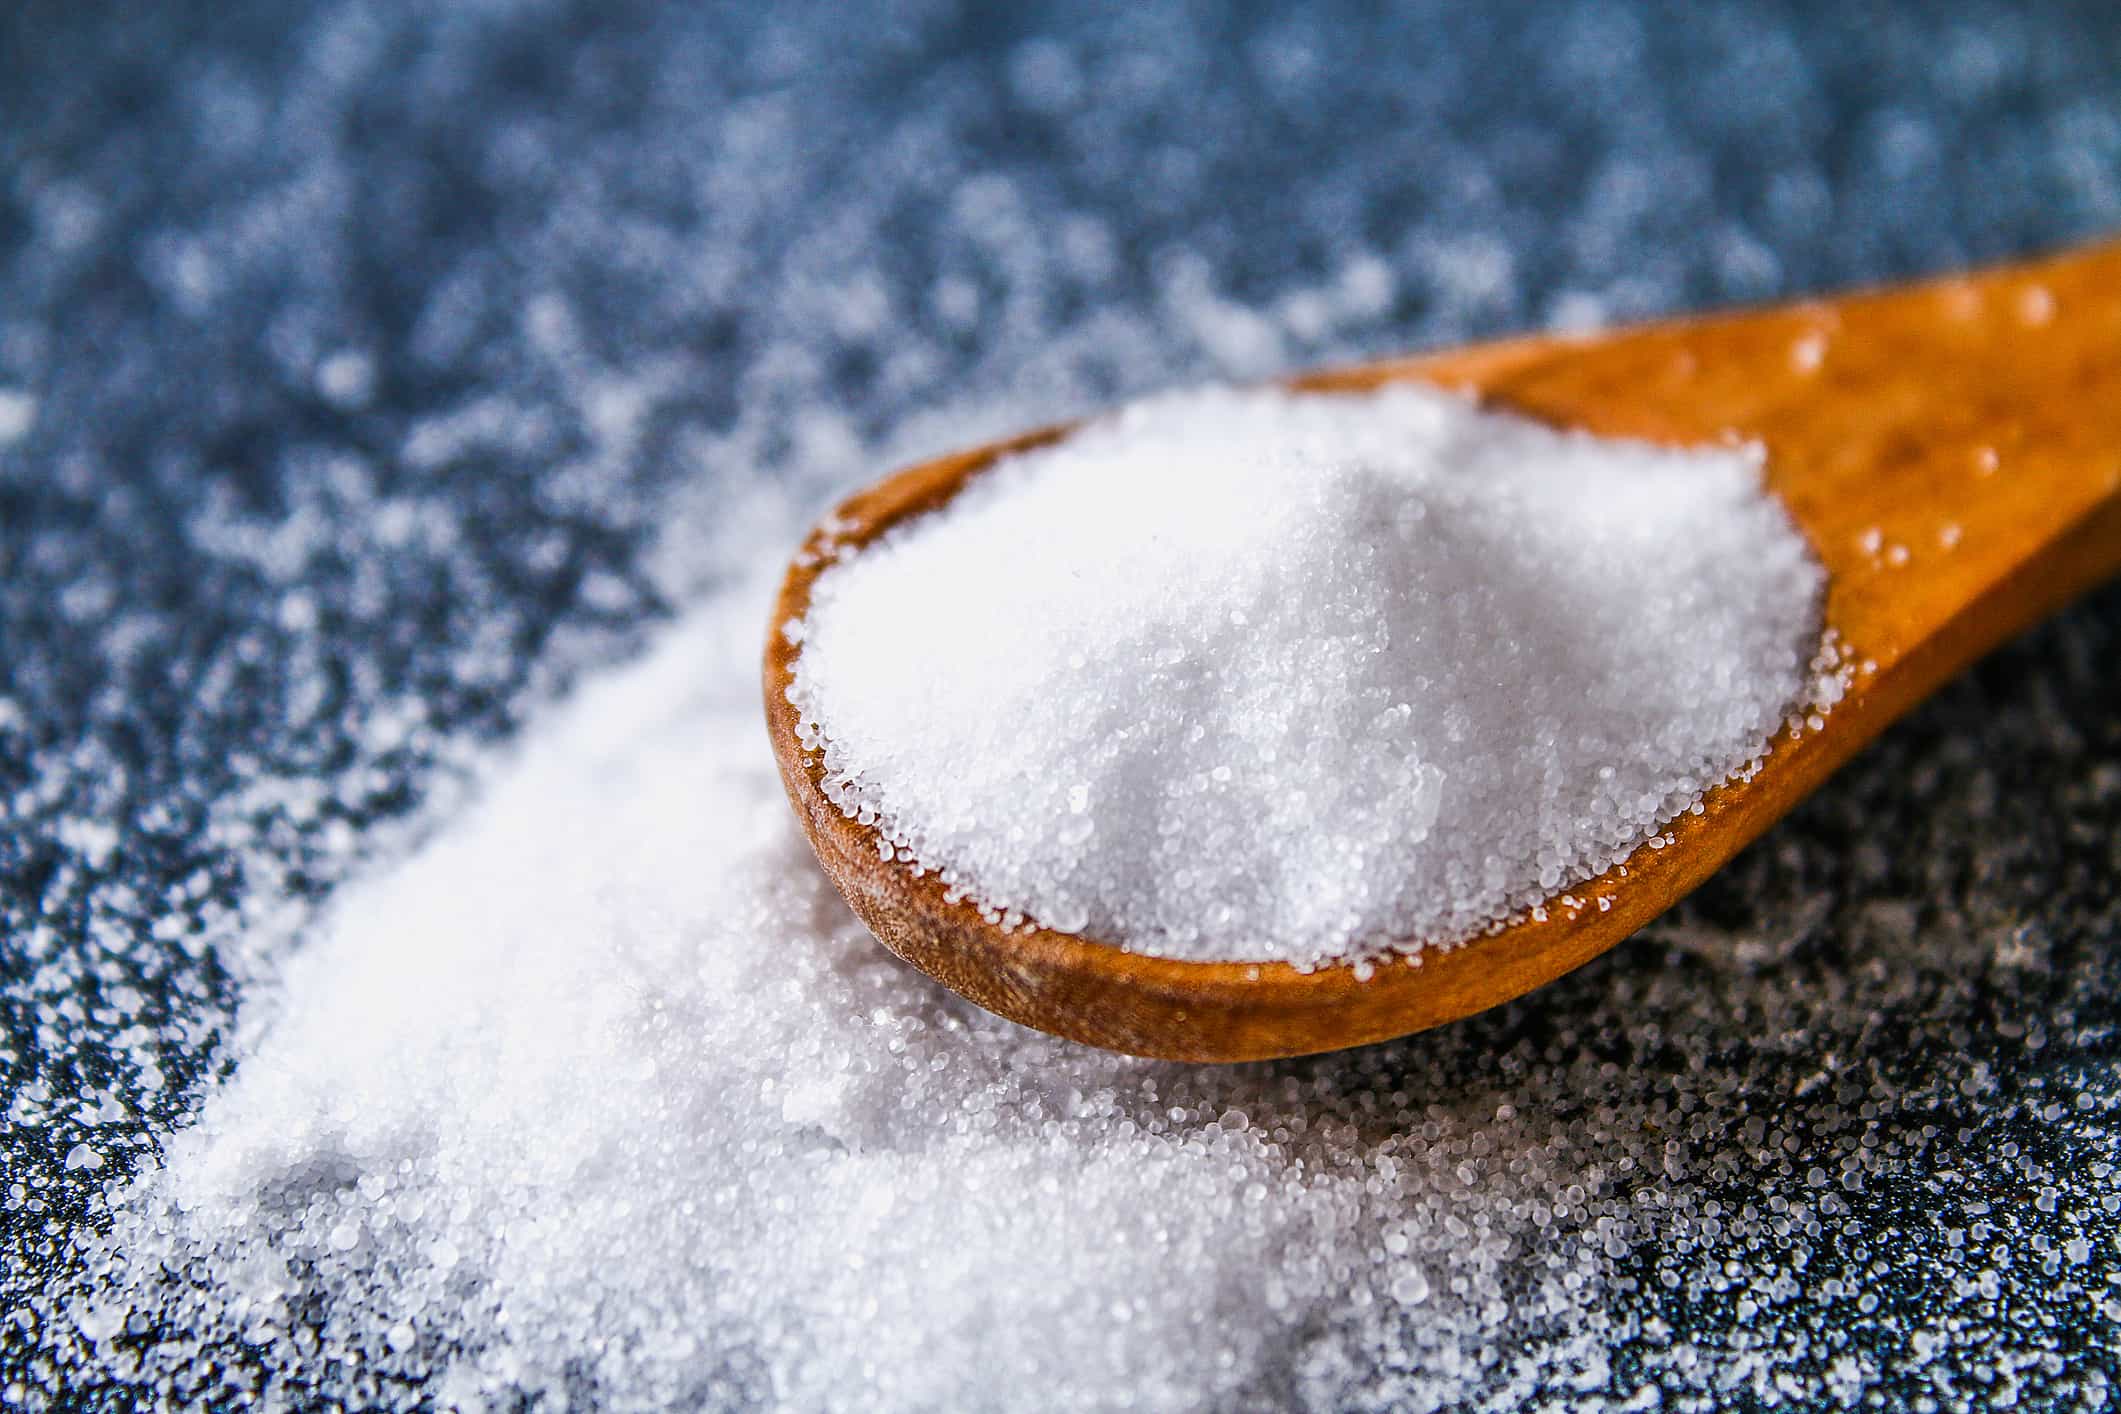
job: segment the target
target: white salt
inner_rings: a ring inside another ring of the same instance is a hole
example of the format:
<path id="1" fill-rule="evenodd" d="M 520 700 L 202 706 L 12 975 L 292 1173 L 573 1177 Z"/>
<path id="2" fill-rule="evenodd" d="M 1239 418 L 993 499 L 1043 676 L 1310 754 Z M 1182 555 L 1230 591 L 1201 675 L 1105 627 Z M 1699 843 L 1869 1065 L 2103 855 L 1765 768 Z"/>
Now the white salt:
<path id="1" fill-rule="evenodd" d="M 1332 132 L 1422 91 L 1451 95 L 1497 24 L 1415 37 L 1441 88 L 1362 60 L 1381 36 L 1299 11 L 1256 30 L 1233 66 L 1142 6 L 1008 77 L 1045 119 L 1026 143 L 946 16 L 905 12 L 863 45 L 847 21 L 775 23 L 757 44 L 689 20 L 598 37 L 480 123 L 537 14 L 325 6 L 234 65 L 172 64 L 153 145 L 211 199 L 133 202 L 141 121 L 16 185 L 31 200 L 0 316 L 0 480 L 86 508 L 29 529 L 31 619 L 50 595 L 107 620 L 5 643 L 0 1407 L 1583 1410 L 2111 1408 L 2121 1293 L 2110 831 L 2121 758 L 2104 722 L 2110 615 L 2071 615 L 1889 733 L 1763 845 L 1607 961 L 1516 1005 L 1388 1047 L 1262 1066 L 1191 1068 L 1124 1060 L 1029 1033 L 895 965 L 832 896 L 797 837 L 758 726 L 758 591 L 723 586 L 715 548 L 789 545 L 809 502 L 861 474 L 1280 344 L 1295 363 L 1878 274 L 1876 243 L 1842 239 L 1881 214 L 1951 259 L 1951 232 L 1855 164 L 1796 155 L 1747 236 L 1695 173 L 1750 170 L 1730 60 L 1786 68 L 1839 34 L 1743 17 L 1703 54 L 1711 82 L 1672 85 L 1625 6 L 1574 5 L 1535 51 L 1606 56 L 1543 184 L 1521 124 L 1485 102 L 1406 109 L 1406 142 L 1343 143 L 1272 205 L 1227 200 L 1263 130 Z M 288 632 L 296 661 L 160 690 L 127 622 L 152 606 L 107 561 L 183 537 L 197 553 L 136 567 L 223 615 Z M 347 260 L 371 218 L 436 175 L 429 143 L 396 160 L 346 117 L 383 96 L 381 131 L 455 135 L 441 175 L 512 193 L 380 287 Z M 1958 31 L 2055 81 L 2049 140 L 2022 146 L 2048 180 L 1989 185 L 2012 200 L 2112 166 L 2094 46 L 2058 59 L 2001 13 Z M 577 564 L 643 569 L 691 607 L 640 666 L 546 700 L 600 655 L 549 599 Z M 224 297 L 203 319 L 97 288 L 108 263 L 82 243 L 122 214 L 150 282 Z M 174 522 L 167 495 L 131 495 L 237 431 Z M 103 877 L 55 818 L 123 821 Z M 484 760 L 486 701 L 528 720 L 518 749 Z M 275 140 L 229 144 L 229 112 L 269 114 Z M 101 328 L 147 341 L 96 367 Z"/>
<path id="2" fill-rule="evenodd" d="M 400 866 L 353 887 L 248 1017 L 235 1070 L 142 1181 L 118 1192 L 110 1238 L 87 1237 L 88 1291 L 55 1293 L 48 1311 L 63 1358 L 83 1369 L 110 1365 L 129 1326 L 154 1336 L 126 1365 L 180 1405 L 232 1394 L 217 1348 L 239 1341 L 270 1374 L 244 1397 L 296 1405 L 319 1379 L 352 1405 L 498 1405 L 568 1391 L 601 1408 L 1195 1408 L 1230 1403 L 1294 1368 L 1322 1405 L 1353 1381 L 1414 1378 L 1435 1391 L 1535 1385 L 1606 1337 L 1597 1253 L 1572 1242 L 1530 1271 L 1508 1269 L 1523 1240 L 1451 1225 L 1476 1200 L 1500 1217 L 1581 1179 L 1569 1117 L 1535 1112 L 1502 1124 L 1495 1092 L 1408 1079 L 1385 1051 L 1335 1075 L 1169 1066 L 1083 1049 L 988 1017 L 895 962 L 844 909 L 797 834 L 762 735 L 751 676 L 765 581 L 711 599 L 646 661 L 591 688 L 493 776 L 483 801 Z M 1577 1211 L 1624 1211 L 1627 1201 L 1575 1189 Z M 1497 1356 L 1501 1323 L 1537 1351 Z M 1390 1311 L 1420 1303 L 1425 1322 L 1408 1332 Z"/>
<path id="3" fill-rule="evenodd" d="M 1760 455 L 1748 447 L 1674 449 L 1565 433 L 1431 390 L 1399 387 L 1368 397 L 1216 389 L 1154 399 L 993 468 L 950 503 L 831 567 L 816 583 L 791 690 L 836 805 L 1005 922 L 1019 917 L 1168 957 L 1316 963 L 1461 940 L 1623 860 L 1717 784 L 1754 763 L 1801 694 L 1819 631 L 1820 571 L 1783 509 L 1762 490 Z"/>
<path id="4" fill-rule="evenodd" d="M 2112 1082 L 2071 1060 L 2053 1084 L 2074 1117 L 2028 1131 L 2041 1076 L 1976 1130 L 1948 1124 L 1985 1062 L 1901 1075 L 1904 1049 L 1956 1055 L 2005 947 L 2044 976 L 2053 944 L 1987 895 L 1962 927 L 1916 927 L 1931 885 L 1830 920 L 1812 875 L 1776 851 L 1750 853 L 1730 891 L 1764 900 L 1735 931 L 1700 913 L 1666 926 L 1667 952 L 1581 973 L 1531 1003 L 1403 1043 L 1284 1065 L 1188 1068 L 1074 1047 L 986 1015 L 894 962 L 850 915 L 810 859 L 775 779 L 754 696 L 765 578 L 713 592 L 640 663 L 593 682 L 484 773 L 481 797 L 397 864 L 344 887 L 307 940 L 254 984 L 223 1077 L 75 1241 L 65 1276 L 26 1307 L 51 1360 L 23 1394 L 34 1409 L 108 1380 L 156 1407 L 1004 1409 L 1594 1409 L 1619 1366 L 1678 1409 L 1809 1405 L 1822 1386 L 1811 1357 L 1863 1323 L 1928 1366 L 1962 1347 L 1991 1362 L 2047 1359 L 2108 1287 L 2115 1196 Z M 1962 1271 L 1961 1237 L 1986 1251 L 2003 1237 L 1980 1193 L 2061 1191 L 2057 1266 L 2010 1324 Z M 2050 697 L 2004 706 L 1996 740 L 2068 730 Z M 2006 792 L 1972 765 L 1949 776 L 1969 818 Z M 1824 818 L 1838 834 L 1867 822 L 1871 796 L 1854 792 Z M 2026 1152 L 1982 1138 L 2040 1133 Z M 1889 1252 L 1895 1280 L 1862 1286 Z"/>
<path id="5" fill-rule="evenodd" d="M 29 393 L 0 385 L 0 448 L 4 448 L 24 439 L 35 423 L 38 405 L 37 399 Z"/>
<path id="6" fill-rule="evenodd" d="M 373 391 L 375 380 L 375 365 L 367 355 L 357 350 L 339 350 L 324 358 L 317 368 L 317 381 L 319 389 L 327 399 L 336 405 L 350 408 L 365 405 Z"/>

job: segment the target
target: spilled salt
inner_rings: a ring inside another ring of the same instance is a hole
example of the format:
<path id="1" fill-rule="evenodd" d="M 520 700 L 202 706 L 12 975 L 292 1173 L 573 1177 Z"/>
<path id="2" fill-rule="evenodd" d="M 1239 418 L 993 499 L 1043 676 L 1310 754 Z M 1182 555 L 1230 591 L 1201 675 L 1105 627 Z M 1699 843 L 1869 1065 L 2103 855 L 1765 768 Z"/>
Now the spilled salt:
<path id="1" fill-rule="evenodd" d="M 69 1274 L 24 1307 L 49 1354 L 30 1407 L 62 1407 L 75 1386 L 166 1407 L 1006 1409 L 1439 1408 L 1579 1410 L 1656 1394 L 1676 1410 L 1804 1401 L 1826 1387 L 1813 1356 L 1865 1321 L 1896 1349 L 1956 1343 L 2040 1375 L 2112 1260 L 2111 1087 L 2062 1089 L 2086 1134 L 2063 1156 L 1999 1141 L 2048 1098 L 2032 1088 L 1976 1130 L 1927 1122 L 1991 1080 L 1984 1062 L 1901 1079 L 1902 1039 L 1878 1040 L 1883 1007 L 1928 1051 L 1950 1054 L 1977 1002 L 1962 982 L 2014 947 L 2009 975 L 2046 973 L 2041 938 L 2009 922 L 1967 932 L 1916 929 L 1915 895 L 1847 923 L 1872 951 L 1805 961 L 1816 885 L 1751 855 L 1764 924 L 1679 926 L 1666 965 L 1578 975 L 1563 1006 L 1527 1007 L 1403 1043 L 1280 1065 L 1190 1068 L 1083 1049 L 988 1016 L 893 961 L 852 917 L 816 868 L 787 809 L 759 723 L 753 667 L 770 566 L 711 592 L 641 662 L 593 681 L 484 773 L 478 798 L 396 864 L 351 883 L 249 997 L 227 1070 L 149 1166 L 106 1191 L 105 1220 L 74 1235 Z M 2059 1252 L 2043 1278 L 2008 1267 L 1983 1194 L 2053 1187 L 2068 1173 Z M 2034 1321 L 1993 1322 L 1994 1291 L 2041 1279 Z M 1908 1285 L 1868 1277 L 1877 1252 L 1894 1252 Z M 1739 1299 L 1754 1307 L 1743 1327 L 1715 1314 Z M 1764 1040 L 1732 1018 L 1773 1018 Z M 1930 1356 L 1903 1376 L 1929 1388 Z M 2061 730 L 2014 715 L 2008 731 Z"/>
<path id="2" fill-rule="evenodd" d="M 480 801 L 400 865 L 353 886 L 249 1015 L 237 1066 L 147 1174 L 113 1193 L 110 1235 L 83 1235 L 81 1289 L 53 1293 L 44 1313 L 65 1369 L 122 1369 L 173 1404 L 518 1407 L 550 1398 L 601 1408 L 1200 1408 L 1253 1403 L 1292 1378 L 1315 1408 L 1416 1390 L 1518 1398 L 1594 1363 L 1608 1337 L 1600 1249 L 1569 1239 L 1527 1268 L 1521 1255 L 1582 1218 L 1633 1222 L 1631 1200 L 1584 1172 L 1578 1118 L 1410 1072 L 1390 1051 L 1372 1050 L 1308 1079 L 1259 1067 L 1189 1069 L 1092 1051 L 988 1017 L 894 962 L 844 909 L 796 831 L 763 738 L 752 682 L 764 579 L 712 595 L 643 662 L 593 685 L 492 774 Z M 239 1346 L 264 1377 L 237 1374 L 221 1353 Z"/>
<path id="3" fill-rule="evenodd" d="M 1362 397 L 1212 389 L 1147 401 L 989 471 L 951 502 L 833 565 L 816 581 L 790 689 L 831 799 L 910 865 L 932 870 L 1002 923 L 1031 922 L 1165 956 L 1318 963 L 1464 939 L 1622 861 L 1717 784 L 1755 763 L 1802 692 L 1819 628 L 1821 573 L 1785 512 L 1762 489 L 1758 452 L 1748 447 L 1673 449 L 1562 432 L 1428 389 L 1398 388 Z"/>

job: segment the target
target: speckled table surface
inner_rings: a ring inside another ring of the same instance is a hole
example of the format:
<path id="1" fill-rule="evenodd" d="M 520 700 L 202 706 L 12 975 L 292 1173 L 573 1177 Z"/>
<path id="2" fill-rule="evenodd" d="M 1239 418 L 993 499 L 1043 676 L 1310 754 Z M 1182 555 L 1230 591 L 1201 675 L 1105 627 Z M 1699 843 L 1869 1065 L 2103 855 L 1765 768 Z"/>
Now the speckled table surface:
<path id="1" fill-rule="evenodd" d="M 51 1365 L 29 1295 L 64 1271 L 68 1230 L 194 1106 L 237 997 L 221 940 L 323 899 L 480 744 L 505 738 L 557 686 L 624 654 L 697 588 L 666 552 L 670 524 L 714 527 L 719 488 L 774 481 L 808 504 L 863 473 L 866 453 L 926 418 L 933 446 L 1181 381 L 1868 282 L 2014 255 L 2121 229 L 2121 10 L 2106 4 L 1146 7 L 672 7 L 603 3 L 169 5 L 115 17 L 29 0 L 0 13 L 0 1243 L 0 1389 L 93 1401 L 95 1380 Z M 2114 943 L 2121 934 L 2121 596 L 2106 590 L 1948 688 L 1649 937 L 1438 1045 L 1502 1052 L 1529 1036 L 1629 1070 L 1684 1064 L 1773 1104 L 1782 1137 L 1754 1171 L 1719 1174 L 1731 1212 L 1799 1188 L 1837 1153 L 1843 1115 L 1886 1086 L 1924 1140 L 1858 1198 L 1890 1240 L 1809 1248 L 1804 1263 L 1870 1304 L 1791 1290 L 1737 1402 L 2101 1405 L 2121 1363 L 2121 1036 Z M 1790 1249 L 1767 1234 L 1747 1282 L 1637 1290 L 1650 1331 L 1744 1331 Z M 1668 1005 L 1696 1017 L 1681 1058 L 1596 1020 Z M 293 777 L 319 782 L 319 808 L 253 788 Z M 1616 1351 L 1615 1398 L 1643 1382 Z"/>

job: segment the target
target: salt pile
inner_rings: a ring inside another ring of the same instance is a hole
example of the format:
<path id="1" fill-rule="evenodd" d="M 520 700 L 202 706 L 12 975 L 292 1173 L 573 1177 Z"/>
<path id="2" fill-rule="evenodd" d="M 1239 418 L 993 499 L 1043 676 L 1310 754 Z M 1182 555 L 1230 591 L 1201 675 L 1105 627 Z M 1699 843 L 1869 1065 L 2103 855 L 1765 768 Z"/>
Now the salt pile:
<path id="1" fill-rule="evenodd" d="M 1178 958 L 1317 962 L 1466 937 L 1622 860 L 1716 784 L 1756 762 L 1806 684 L 1823 576 L 1785 512 L 1762 491 L 1758 452 L 1740 448 L 1671 449 L 1560 432 L 1431 390 L 1402 387 L 1367 397 L 1212 390 L 1151 400 L 985 474 L 944 509 L 906 524 L 819 577 L 790 686 L 834 803 L 990 913 Z"/>
<path id="2" fill-rule="evenodd" d="M 1599 1360 L 1598 1262 L 1637 1219 L 1584 1170 L 1570 1121 L 1476 1089 L 1404 1084 L 1382 1052 L 1344 1072 L 1184 1069 L 1088 1051 L 979 1014 L 895 963 L 843 909 L 794 829 L 758 725 L 752 673 L 763 595 L 753 586 L 719 595 L 641 664 L 593 687 L 525 747 L 476 808 L 395 871 L 351 888 L 257 1013 L 236 1074 L 168 1145 L 163 1169 L 120 1198 L 117 1231 L 89 1255 L 99 1285 L 60 1308 L 88 1365 L 116 1368 L 183 1402 L 235 1395 L 474 1405 L 520 1393 L 572 1391 L 601 1407 L 963 1408 L 993 1406 L 1185 1408 L 1283 1398 L 1297 1368 L 1324 1398 L 1359 1372 L 1440 1387 L 1519 1389 Z M 236 1342 L 263 1356 L 272 1384 L 227 1386 L 215 1350 Z M 1547 1339 L 1530 1353 L 1496 1344 L 1502 1325 Z"/>
<path id="3" fill-rule="evenodd" d="M 395 867 L 349 886 L 274 985 L 255 985 L 229 1073 L 141 1176 L 107 1181 L 107 1231 L 74 1233 L 71 1275 L 13 1313 L 46 1352 L 9 1398 L 39 1406 L 88 1387 L 180 1408 L 215 1399 L 302 1406 L 512 1408 L 529 1399 L 592 1408 L 1684 1409 L 1942 1390 L 1939 1408 L 1973 1408 L 1939 1362 L 1979 1363 L 1983 1400 L 2028 1391 L 2102 1408 L 2110 1386 L 2080 1355 L 2118 1315 L 2103 1279 L 2121 1209 L 2111 1083 L 2081 1064 L 2075 1023 L 1989 1016 L 1967 978 L 2050 967 L 2051 946 L 1982 912 L 1924 934 L 1890 910 L 1847 924 L 1855 955 L 1804 961 L 1820 899 L 1767 853 L 1746 856 L 1731 896 L 1776 899 L 1773 927 L 1681 925 L 1665 958 L 1580 974 L 1531 1002 L 1396 1045 L 1278 1066 L 1188 1067 L 1104 1055 L 987 1016 L 895 963 L 850 916 L 808 858 L 769 764 L 753 692 L 764 579 L 715 591 L 642 662 L 592 684 L 487 773 L 483 798 Z M 1986 1061 L 1903 1067 L 1911 1046 L 1978 1053 L 1992 1026 L 2014 1047 L 2063 1042 L 2060 1067 L 2000 1084 Z M 2014 709 L 2008 730 L 2054 732 L 2051 716 Z M 1873 1040 L 1882 1005 L 1907 1026 Z M 1949 1118 L 1980 1094 L 1980 1127 Z"/>

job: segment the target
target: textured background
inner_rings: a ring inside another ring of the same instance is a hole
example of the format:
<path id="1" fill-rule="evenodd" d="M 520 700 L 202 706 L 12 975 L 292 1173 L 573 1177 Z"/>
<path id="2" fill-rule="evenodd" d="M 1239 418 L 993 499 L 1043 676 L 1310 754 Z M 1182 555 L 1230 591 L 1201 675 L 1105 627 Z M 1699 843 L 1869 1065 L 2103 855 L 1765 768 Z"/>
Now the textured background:
<path id="1" fill-rule="evenodd" d="M 48 1278 L 99 1185 L 141 1161 L 194 1101 L 256 939 L 319 899 L 559 684 L 623 652 L 690 590 L 682 546 L 746 532 L 716 519 L 717 493 L 770 481 L 812 505 L 884 456 L 945 444 L 1173 382 L 1911 275 L 2121 230 L 2121 9 L 2105 4 L 1242 7 L 665 6 L 592 3 L 157 5 L 115 17 L 50 0 L 0 10 L 0 1316 L 0 1388 L 50 1381 L 21 1298 Z M 1798 1100 L 1888 1083 L 1938 1130 L 1918 1164 L 1861 1200 L 1897 1214 L 1890 1250 L 1821 1250 L 1811 1261 L 1876 1290 L 1881 1399 L 2101 1401 L 2115 1370 L 2117 843 L 2121 789 L 2121 594 L 2108 590 L 1943 693 L 1647 940 L 1442 1042 L 1477 1057 L 1531 1035 L 1628 1068 L 1660 1060 L 1572 1019 L 1652 1004 L 1674 986 L 1727 1013 L 1727 1033 L 1697 1063 L 1792 1106 L 1786 1156 L 1731 1181 L 1735 1209 L 1833 1150 Z M 1750 1318 L 1734 1292 L 1643 1293 L 1674 1328 L 1725 1328 Z M 1792 1398 L 1823 1398 L 1834 1344 L 1822 1315 L 1817 1352 L 1787 1357 Z M 1965 1340 L 1913 1341 L 1894 1311 L 1963 1310 Z M 1978 1284 L 1952 1275 L 1967 1233 L 2018 1252 Z M 2050 1250 L 2087 1233 L 2102 1256 L 2061 1296 Z M 105 1168 L 66 1165 L 92 1139 Z"/>

